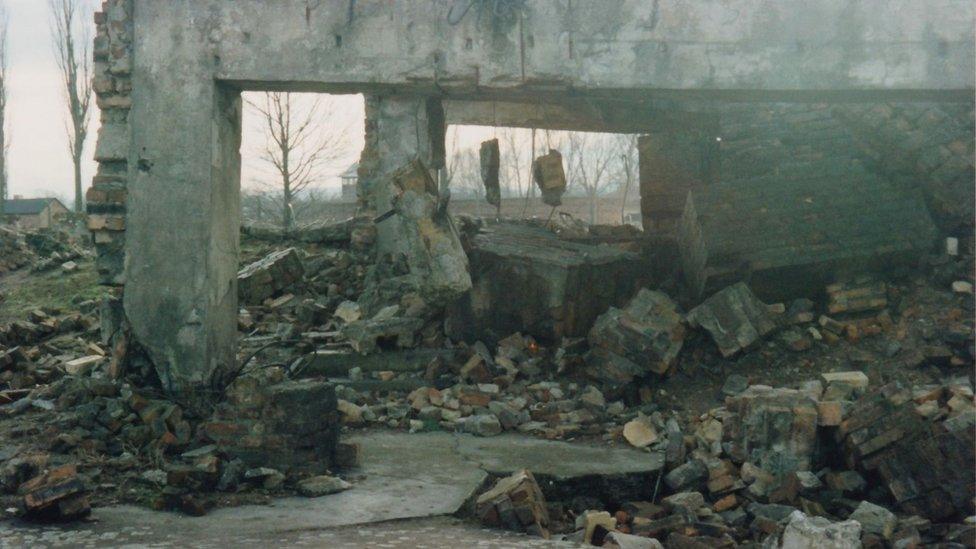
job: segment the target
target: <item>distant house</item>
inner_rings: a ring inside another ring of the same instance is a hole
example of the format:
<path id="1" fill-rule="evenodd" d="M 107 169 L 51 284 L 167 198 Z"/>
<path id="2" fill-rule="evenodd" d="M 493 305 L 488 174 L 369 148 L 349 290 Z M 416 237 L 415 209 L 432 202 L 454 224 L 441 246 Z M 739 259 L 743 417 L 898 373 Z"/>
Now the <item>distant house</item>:
<path id="1" fill-rule="evenodd" d="M 56 198 L 15 198 L 4 201 L 2 216 L 4 223 L 11 223 L 26 228 L 49 228 L 57 223 L 58 219 L 71 211 Z"/>
<path id="2" fill-rule="evenodd" d="M 341 201 L 357 201 L 357 188 L 359 163 L 357 162 L 353 164 L 343 173 L 339 177 L 341 181 Z"/>

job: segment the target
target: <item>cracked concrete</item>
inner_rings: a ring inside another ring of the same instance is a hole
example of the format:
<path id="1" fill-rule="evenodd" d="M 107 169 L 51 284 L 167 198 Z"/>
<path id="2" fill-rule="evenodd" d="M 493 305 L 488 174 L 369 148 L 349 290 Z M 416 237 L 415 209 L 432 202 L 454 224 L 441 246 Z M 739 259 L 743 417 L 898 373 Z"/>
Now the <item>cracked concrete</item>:
<path id="1" fill-rule="evenodd" d="M 168 528 L 158 523 L 134 523 L 117 530 L 109 530 L 104 524 L 90 523 L 79 526 L 0 524 L 0 548 L 15 547 L 100 547 L 209 548 L 326 547 L 333 549 L 373 547 L 391 549 L 438 549 L 448 547 L 489 547 L 501 549 L 561 548 L 576 548 L 584 546 L 573 542 L 549 540 L 502 530 L 482 528 L 468 521 L 449 517 L 395 521 L 371 525 L 367 528 L 353 526 L 304 531 L 255 534 L 240 533 L 221 529 L 206 533 L 205 537 L 192 537 L 182 530 L 183 522 L 191 519 L 170 515 L 173 519 L 166 523 Z"/>
<path id="2" fill-rule="evenodd" d="M 345 476 L 355 485 L 349 491 L 318 498 L 289 497 L 276 500 L 270 505 L 252 505 L 218 509 L 202 517 L 194 518 L 132 506 L 117 506 L 95 509 L 92 514 L 97 523 L 80 525 L 76 529 L 97 542 L 101 533 L 126 533 L 144 539 L 168 539 L 172 532 L 178 532 L 178 538 L 204 544 L 226 539 L 249 540 L 260 546 L 257 540 L 290 539 L 305 533 L 360 524 L 455 515 L 479 492 L 492 476 L 506 475 L 524 467 L 534 472 L 546 494 L 572 490 L 576 482 L 585 483 L 598 492 L 603 484 L 626 488 L 652 489 L 654 484 L 647 479 L 656 476 L 663 466 L 661 455 L 630 449 L 541 440 L 517 435 L 505 435 L 489 438 L 443 432 L 409 434 L 400 432 L 373 431 L 351 434 L 346 440 L 361 444 L 362 465 Z M 45 545 L 41 532 L 57 545 L 70 539 L 52 529 L 42 531 L 32 526 L 0 525 L 0 533 L 7 539 L 35 539 Z M 139 525 L 138 531 L 130 531 L 132 525 Z"/>

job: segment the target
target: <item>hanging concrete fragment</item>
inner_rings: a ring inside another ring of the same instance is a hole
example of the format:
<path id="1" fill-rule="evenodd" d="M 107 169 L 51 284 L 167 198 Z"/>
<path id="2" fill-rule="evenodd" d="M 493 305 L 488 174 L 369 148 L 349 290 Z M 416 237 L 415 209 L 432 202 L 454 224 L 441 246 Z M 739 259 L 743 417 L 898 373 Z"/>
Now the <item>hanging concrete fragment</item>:
<path id="1" fill-rule="evenodd" d="M 500 208 L 501 200 L 499 177 L 500 163 L 499 143 L 497 138 L 482 142 L 480 149 L 480 167 L 482 180 L 485 188 L 485 198 L 488 203 Z"/>
<path id="2" fill-rule="evenodd" d="M 555 207 L 562 204 L 561 198 L 566 189 L 566 179 L 562 161 L 562 155 L 556 149 L 550 149 L 548 154 L 538 157 L 533 163 L 533 179 L 541 191 L 543 202 L 548 205 Z"/>

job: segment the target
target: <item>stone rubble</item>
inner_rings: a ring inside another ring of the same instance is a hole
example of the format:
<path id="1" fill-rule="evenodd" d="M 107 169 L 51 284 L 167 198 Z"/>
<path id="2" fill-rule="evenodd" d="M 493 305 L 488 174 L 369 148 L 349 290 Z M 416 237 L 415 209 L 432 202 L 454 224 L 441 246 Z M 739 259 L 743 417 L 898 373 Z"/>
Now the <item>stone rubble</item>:
<path id="1" fill-rule="evenodd" d="M 481 522 L 487 526 L 504 528 L 527 533 L 549 539 L 549 517 L 544 497 L 533 475 L 529 471 L 523 470 L 498 480 L 491 489 L 478 496 L 475 505 L 475 512 Z"/>
<path id="2" fill-rule="evenodd" d="M 81 245 L 67 233 L 58 229 L 21 230 L 12 227 L 0 226 L 0 274 L 27 267 L 33 272 L 42 272 L 61 267 L 79 259 L 91 257 L 92 252 Z"/>
<path id="3" fill-rule="evenodd" d="M 641 289 L 624 309 L 611 308 L 596 320 L 588 335 L 588 340 L 591 350 L 587 357 L 589 376 L 611 387 L 631 382 L 634 377 L 650 374 L 664 375 L 674 366 L 683 343 L 685 331 L 681 315 L 676 304 L 664 293 Z"/>
<path id="4" fill-rule="evenodd" d="M 134 485 L 141 500 L 152 507 L 202 515 L 223 497 L 247 498 L 294 493 L 316 498 L 357 486 L 343 469 L 358 461 L 358 448 L 337 441 L 341 429 L 390 428 L 413 432 L 442 430 L 492 438 L 503 433 L 629 445 L 664 459 L 662 478 L 643 488 L 644 499 L 610 500 L 587 497 L 587 487 L 577 487 L 574 501 L 545 498 L 552 485 L 525 472 L 499 483 L 476 514 L 488 524 L 540 535 L 558 535 L 626 547 L 701 547 L 766 542 L 798 547 L 853 543 L 910 544 L 965 539 L 973 498 L 964 465 L 972 462 L 973 387 L 960 368 L 972 364 L 971 295 L 887 282 L 885 306 L 848 305 L 843 312 L 802 298 L 783 304 L 763 305 L 744 284 L 731 285 L 686 314 L 665 290 L 638 289 L 617 306 L 607 302 L 583 336 L 548 338 L 516 330 L 483 340 L 454 339 L 444 332 L 447 311 L 423 298 L 405 265 L 392 258 L 378 260 L 362 223 L 321 231 L 325 244 L 312 240 L 275 255 L 279 239 L 246 249 L 249 264 L 292 264 L 269 295 L 241 306 L 242 368 L 212 410 L 194 410 L 153 394 L 137 361 L 110 377 L 115 346 L 99 340 L 94 303 L 80 305 L 83 313 L 38 310 L 0 328 L 0 420 L 16 421 L 39 442 L 33 454 L 0 446 L 0 484 L 7 495 L 50 468 L 74 464 L 88 496 L 98 506 L 106 485 Z M 873 361 L 916 371 L 939 371 L 942 382 L 901 386 L 883 383 Z M 674 400 L 668 392 L 700 375 L 714 382 L 698 400 L 715 404 L 703 412 Z M 912 320 L 931 318 L 933 292 L 952 301 L 918 340 L 909 337 Z M 754 362 L 791 368 L 787 382 L 756 372 Z M 795 329 L 805 346 L 780 336 Z M 614 364 L 631 375 L 615 382 Z M 812 368 L 819 360 L 833 360 L 828 368 Z M 932 465 L 936 457 L 958 466 Z M 851 518 L 863 518 L 855 532 Z"/>
<path id="5" fill-rule="evenodd" d="M 688 312 L 687 319 L 692 327 L 701 327 L 709 332 L 724 357 L 729 357 L 755 344 L 775 329 L 776 325 L 765 304 L 760 301 L 744 283 L 737 283 L 718 292 L 707 299 L 699 306 Z"/>
<path id="6" fill-rule="evenodd" d="M 855 520 L 834 523 L 821 517 L 809 517 L 800 511 L 793 511 L 778 546 L 783 549 L 857 549 L 861 547 L 861 525 Z"/>
<path id="7" fill-rule="evenodd" d="M 277 295 L 283 290 L 301 279 L 304 274 L 304 267 L 295 248 L 288 248 L 273 253 L 241 269 L 238 274 L 238 291 L 240 302 L 249 305 L 255 305 L 263 303 L 267 299 Z"/>
<path id="8" fill-rule="evenodd" d="M 20 486 L 19 490 L 23 495 L 23 502 L 25 515 L 34 519 L 45 520 L 71 520 L 85 517 L 90 514 L 91 508 L 87 497 L 84 483 L 78 478 L 77 469 L 74 465 L 66 465 L 48 471 L 29 480 Z"/>

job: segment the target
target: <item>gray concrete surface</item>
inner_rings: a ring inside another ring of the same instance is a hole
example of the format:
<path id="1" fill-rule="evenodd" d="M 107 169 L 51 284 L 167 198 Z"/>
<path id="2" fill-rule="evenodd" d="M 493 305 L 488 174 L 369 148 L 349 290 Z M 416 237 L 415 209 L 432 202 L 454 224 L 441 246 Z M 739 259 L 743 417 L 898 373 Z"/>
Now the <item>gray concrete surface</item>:
<path id="1" fill-rule="evenodd" d="M 204 516 L 195 518 L 126 505 L 94 509 L 92 522 L 77 525 L 41 527 L 19 523 L 0 522 L 0 539 L 11 546 L 26 545 L 66 546 L 143 544 L 158 541 L 165 546 L 191 545 L 204 547 L 227 542 L 246 547 L 273 541 L 291 544 L 331 544 L 331 529 L 361 525 L 360 529 L 340 530 L 340 539 L 369 542 L 374 531 L 381 537 L 400 527 L 392 525 L 375 526 L 397 520 L 421 520 L 457 514 L 486 484 L 490 474 L 506 474 L 525 467 L 542 477 L 569 481 L 593 477 L 653 473 L 663 466 L 659 456 L 627 448 L 612 448 L 543 440 L 514 435 L 485 438 L 442 432 L 410 434 L 399 432 L 376 431 L 356 433 L 346 439 L 361 444 L 362 466 L 346 475 L 355 486 L 346 492 L 318 498 L 284 497 L 267 506 L 252 505 L 217 509 Z M 447 539 L 450 531 L 469 537 L 473 542 L 494 540 L 521 546 L 529 540 L 451 522 L 434 524 L 453 524 L 445 530 L 436 527 L 431 539 Z M 406 523 L 407 537 L 387 547 L 414 547 L 406 541 L 434 543 L 418 530 L 420 523 Z"/>
<path id="2" fill-rule="evenodd" d="M 216 57 L 206 63 L 218 79 L 247 83 L 261 82 L 318 89 L 350 90 L 359 87 L 440 90 L 465 93 L 533 86 L 583 90 L 937 90 L 973 88 L 973 4 L 965 0 L 866 0 L 859 2 L 840 0 L 760 2 L 753 0 L 654 2 L 643 0 L 607 0 L 579 2 L 536 0 L 515 15 L 498 17 L 472 9 L 456 26 L 447 21 L 452 0 L 389 1 L 358 0 L 350 11 L 348 3 L 291 1 L 270 3 L 264 0 L 199 0 L 191 3 L 136 0 L 136 41 L 162 47 L 161 57 L 184 49 L 173 44 L 175 35 Z"/>
<path id="3" fill-rule="evenodd" d="M 506 475 L 525 467 L 537 475 L 565 481 L 596 475 L 608 475 L 643 474 L 657 472 L 664 466 L 664 457 L 660 454 L 638 451 L 628 448 L 612 448 L 538 439 L 511 434 L 487 438 L 457 435 L 457 450 L 465 459 L 477 463 L 480 468 L 494 475 Z"/>
<path id="4" fill-rule="evenodd" d="M 120 526 L 102 521 L 70 526 L 48 526 L 26 525 L 0 521 L 0 548 L 24 548 L 130 547 L 223 549 L 228 547 L 247 548 L 321 547 L 332 549 L 382 548 L 387 549 L 433 549 L 483 547 L 503 549 L 578 548 L 583 546 L 568 541 L 549 540 L 498 530 L 485 529 L 468 521 L 447 517 L 388 522 L 366 525 L 286 532 L 243 533 L 219 527 L 204 531 L 186 531 L 186 524 L 194 520 L 157 513 L 147 522 L 143 516 L 133 517 L 134 522 Z"/>

